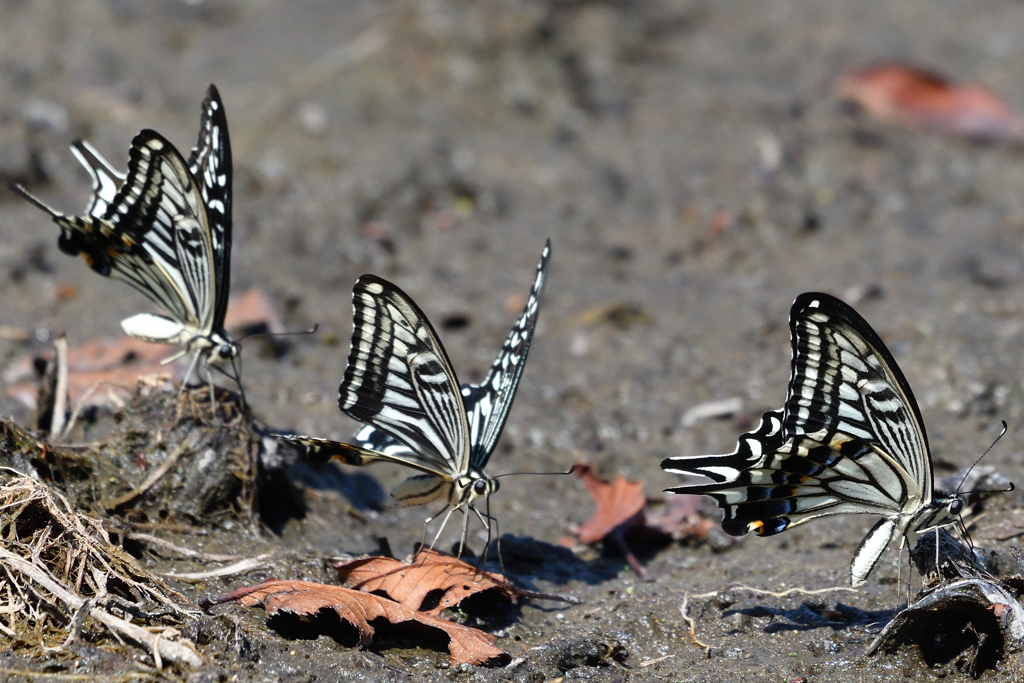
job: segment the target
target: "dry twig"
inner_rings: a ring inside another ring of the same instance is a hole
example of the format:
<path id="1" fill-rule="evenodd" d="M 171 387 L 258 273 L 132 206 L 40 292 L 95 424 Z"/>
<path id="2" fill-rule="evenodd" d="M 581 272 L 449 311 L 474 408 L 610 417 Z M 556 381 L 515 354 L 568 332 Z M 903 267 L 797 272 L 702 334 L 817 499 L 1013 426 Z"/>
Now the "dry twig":
<path id="1" fill-rule="evenodd" d="M 104 504 L 107 510 L 113 510 L 123 506 L 141 496 L 160 480 L 186 451 L 191 450 L 197 439 L 187 438 L 180 442 L 177 448 L 156 468 L 150 474 L 142 484 L 135 489 Z"/>

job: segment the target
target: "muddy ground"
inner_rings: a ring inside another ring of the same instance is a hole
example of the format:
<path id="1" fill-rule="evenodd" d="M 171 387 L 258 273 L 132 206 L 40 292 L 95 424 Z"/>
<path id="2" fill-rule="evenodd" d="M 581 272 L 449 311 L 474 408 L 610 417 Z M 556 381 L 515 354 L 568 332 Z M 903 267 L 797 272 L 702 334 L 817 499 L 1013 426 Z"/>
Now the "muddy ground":
<path id="1" fill-rule="evenodd" d="M 559 470 L 581 456 L 610 474 L 644 480 L 650 497 L 678 481 L 658 468 L 663 456 L 727 451 L 762 410 L 782 405 L 789 371 L 788 308 L 797 293 L 820 289 L 847 299 L 872 323 L 898 358 L 921 403 L 939 476 L 972 463 L 1008 421 L 1010 431 L 985 460 L 1012 478 L 1024 481 L 1024 385 L 1020 371 L 1024 345 L 1024 155 L 1018 146 L 980 145 L 886 127 L 846 111 L 833 95 L 833 80 L 850 67 L 893 58 L 922 64 L 958 80 L 984 82 L 1024 109 L 1024 5 L 1012 1 L 656 0 L 637 2 L 398 0 L 387 2 L 1 0 L 0 22 L 0 175 L 25 182 L 59 208 L 80 210 L 89 182 L 66 146 L 82 136 L 122 168 L 132 135 L 150 126 L 186 150 L 194 141 L 204 88 L 216 82 L 227 106 L 235 160 L 233 289 L 260 286 L 279 307 L 289 329 L 321 323 L 323 333 L 293 340 L 280 358 L 253 342 L 245 350 L 244 384 L 255 414 L 275 428 L 346 439 L 356 426 L 335 407 L 351 326 L 350 291 L 358 275 L 370 271 L 399 283 L 433 319 L 463 380 L 482 376 L 517 313 L 545 238 L 554 243 L 550 282 L 524 380 L 490 472 Z M 583 600 L 579 607 L 533 602 L 489 625 L 509 653 L 527 658 L 517 669 L 446 668 L 446 653 L 400 647 L 360 652 L 329 639 L 286 640 L 265 628 L 261 611 L 219 606 L 253 644 L 242 653 L 207 635 L 211 675 L 246 681 L 590 678 L 653 680 L 929 680 L 934 676 L 915 654 L 866 658 L 864 650 L 897 601 L 895 552 L 860 591 L 780 598 L 746 593 L 690 601 L 699 637 L 713 648 L 710 656 L 691 642 L 679 610 L 684 598 L 740 583 L 771 591 L 847 586 L 850 556 L 873 519 L 824 520 L 770 539 L 748 539 L 725 552 L 675 545 L 648 548 L 643 556 L 657 581 L 643 584 L 615 552 L 567 554 L 556 542 L 593 510 L 588 494 L 575 478 L 507 479 L 491 505 L 505 535 L 535 539 L 547 564 L 509 566 L 512 576 L 540 590 L 569 593 Z M 222 548 L 251 554 L 284 547 L 299 553 L 248 575 L 179 586 L 192 600 L 274 575 L 330 579 L 318 557 L 375 550 L 382 536 L 400 556 L 413 550 L 426 510 L 379 510 L 405 473 L 386 465 L 363 471 L 299 466 L 290 471 L 304 515 L 280 513 L 295 501 L 262 500 L 273 530 L 215 534 Z M 30 341 L 0 340 L 6 363 L 63 330 L 72 342 L 119 334 L 118 320 L 150 306 L 143 298 L 57 252 L 55 227 L 32 206 L 0 191 L 0 324 L 32 331 Z M 743 400 L 740 415 L 683 427 L 680 417 L 695 404 L 734 397 Z M 80 675 L 151 666 L 82 652 Z M 203 546 L 205 529 L 155 528 L 180 545 Z M 10 668 L 51 672 L 49 659 L 9 653 Z M 26 425 L 31 411 L 6 396 L 0 410 Z M 832 621 L 819 615 L 849 608 L 872 617 Z M 571 656 L 574 647 L 602 654 L 621 646 L 620 658 Z M 145 554 L 153 570 L 179 567 Z M 1018 508 L 1021 494 L 1010 494 L 999 505 Z"/>

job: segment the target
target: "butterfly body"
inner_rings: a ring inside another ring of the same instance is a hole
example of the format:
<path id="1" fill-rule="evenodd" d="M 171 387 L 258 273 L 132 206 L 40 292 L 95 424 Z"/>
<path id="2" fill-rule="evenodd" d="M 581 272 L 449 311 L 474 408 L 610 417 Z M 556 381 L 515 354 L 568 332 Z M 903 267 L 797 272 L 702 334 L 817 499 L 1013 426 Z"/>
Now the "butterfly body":
<path id="1" fill-rule="evenodd" d="M 430 322 L 411 298 L 395 285 L 373 275 L 363 275 L 353 289 L 354 328 L 348 364 L 339 391 L 339 408 L 349 416 L 366 424 L 355 436 L 359 446 L 299 435 L 277 435 L 282 439 L 303 447 L 309 457 L 316 460 L 336 459 L 351 465 L 365 465 L 375 461 L 393 462 L 422 472 L 396 487 L 392 494 L 400 505 L 418 505 L 443 500 L 450 509 L 476 510 L 474 504 L 499 490 L 499 482 L 484 471 L 501 433 L 522 374 L 539 312 L 550 256 L 550 242 L 542 253 L 528 300 L 486 377 L 479 385 L 460 385 L 451 363 Z"/>
<path id="2" fill-rule="evenodd" d="M 891 541 L 950 521 L 962 511 L 963 501 L 956 496 L 936 498 L 926 432 L 917 403 L 901 370 L 874 330 L 851 307 L 829 295 L 810 293 L 799 296 L 791 309 L 790 324 L 793 353 L 788 397 L 784 409 L 766 412 L 757 428 L 741 436 L 736 451 L 721 455 L 667 458 L 661 465 L 667 471 L 710 478 L 713 483 L 684 485 L 669 491 L 709 495 L 723 508 L 723 530 L 735 536 L 750 532 L 767 537 L 816 518 L 844 514 L 868 514 L 882 516 L 855 551 L 850 575 L 853 586 L 860 586 L 875 571 Z"/>
<path id="3" fill-rule="evenodd" d="M 167 361 L 186 355 L 193 356 L 189 377 L 200 359 L 206 366 L 224 366 L 239 356 L 240 348 L 224 329 L 230 281 L 231 215 L 231 152 L 223 104 L 215 87 L 211 85 L 205 98 L 198 142 L 187 162 L 170 142 L 153 130 L 143 130 L 132 140 L 127 173 L 119 172 L 85 141 L 75 141 L 71 150 L 92 176 L 93 193 L 84 215 L 68 215 L 54 209 L 15 184 L 13 189 L 49 214 L 62 231 L 57 243 L 63 253 L 82 256 L 92 271 L 127 283 L 162 308 L 166 314 L 142 313 L 126 318 L 120 325 L 126 334 L 151 342 L 179 345 L 180 351 Z"/>

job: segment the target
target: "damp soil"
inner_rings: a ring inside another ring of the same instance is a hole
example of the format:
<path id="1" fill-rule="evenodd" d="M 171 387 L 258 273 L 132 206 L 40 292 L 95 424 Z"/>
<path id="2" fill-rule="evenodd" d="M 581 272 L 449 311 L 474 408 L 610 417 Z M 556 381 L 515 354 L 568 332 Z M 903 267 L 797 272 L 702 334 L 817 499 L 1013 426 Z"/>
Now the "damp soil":
<path id="1" fill-rule="evenodd" d="M 0 15 L 0 175 L 25 184 L 58 207 L 75 212 L 85 205 L 89 183 L 66 145 L 83 136 L 120 167 L 134 133 L 152 127 L 186 150 L 194 139 L 206 85 L 216 83 L 226 102 L 235 161 L 233 288 L 262 287 L 292 330 L 319 323 L 323 331 L 271 349 L 255 338 L 245 344 L 244 389 L 260 425 L 344 439 L 357 427 L 335 405 L 351 332 L 350 287 L 368 271 L 399 283 L 433 320 L 463 381 L 484 373 L 521 305 L 545 238 L 553 241 L 550 279 L 528 366 L 490 473 L 563 470 L 579 457 L 612 474 L 643 480 L 653 501 L 677 481 L 658 468 L 664 456 L 728 451 L 764 410 L 782 405 L 789 371 L 788 307 L 803 290 L 829 291 L 852 303 L 881 334 L 915 389 L 929 432 L 937 475 L 972 464 L 1007 422 L 1010 429 L 985 462 L 1021 482 L 1024 429 L 1024 153 L 1012 145 L 986 146 L 883 126 L 844 109 L 833 95 L 833 81 L 848 68 L 895 58 L 920 64 L 960 81 L 984 82 L 1024 110 L 1024 8 L 1009 0 L 861 3 L 856 0 L 663 0 L 611 2 L 464 0 L 316 2 L 86 0 L 81 2 L 2 0 Z M 867 657 L 867 647 L 901 601 L 895 551 L 863 589 L 777 597 L 728 587 L 739 584 L 773 592 L 846 587 L 851 556 L 872 519 L 821 520 L 770 539 L 749 538 L 722 551 L 675 544 L 637 548 L 656 581 L 641 582 L 614 549 L 563 549 L 558 541 L 593 511 L 588 494 L 574 477 L 508 478 L 492 502 L 510 578 L 532 589 L 574 595 L 579 606 L 534 601 L 473 616 L 518 663 L 514 668 L 450 667 L 443 649 L 418 648 L 400 633 L 371 649 L 350 648 L 327 635 L 285 638 L 265 626 L 261 611 L 221 605 L 185 631 L 209 663 L 196 680 L 539 680 L 552 679 L 732 681 L 933 679 L 934 674 L 960 676 L 954 655 L 922 658 L 915 648 Z M 173 585 L 192 601 L 272 577 L 331 581 L 324 558 L 375 551 L 385 542 L 399 557 L 412 551 L 429 510 L 389 508 L 387 491 L 408 474 L 388 465 L 359 470 L 296 463 L 276 472 L 250 500 L 257 511 L 157 506 L 142 518 L 95 503 L 128 491 L 83 486 L 81 504 L 126 534 L 132 524 L 181 546 L 252 556 L 274 552 L 272 563 L 243 575 Z M 0 351 L 6 367 L 63 331 L 73 343 L 119 333 L 118 320 L 151 306 L 126 287 L 104 280 L 56 249 L 56 229 L 36 208 L 0 191 Z M 70 655 L 0 647 L 0 669 L 97 675 L 153 667 L 141 652 L 79 643 Z M 72 441 L 102 444 L 124 426 L 101 410 L 80 423 Z M 743 409 L 724 419 L 683 423 L 681 416 L 696 404 L 739 397 Z M 131 546 L 153 572 L 185 572 L 210 568 Z M 19 424 L 31 426 L 32 412 L 5 394 L 0 410 Z M 136 435 L 142 452 L 171 417 L 162 412 Z M 136 454 L 119 452 L 126 482 L 146 478 Z M 1008 518 L 1022 494 L 1002 496 L 988 519 Z M 1016 541 L 1005 536 L 977 542 L 1004 551 Z M 1019 675 L 1019 661 L 1010 653 L 997 668 Z M 192 672 L 170 668 L 159 676 L 184 681 Z M 470 539 L 478 553 L 485 541 L 474 527 Z M 695 622 L 696 646 L 681 610 Z"/>

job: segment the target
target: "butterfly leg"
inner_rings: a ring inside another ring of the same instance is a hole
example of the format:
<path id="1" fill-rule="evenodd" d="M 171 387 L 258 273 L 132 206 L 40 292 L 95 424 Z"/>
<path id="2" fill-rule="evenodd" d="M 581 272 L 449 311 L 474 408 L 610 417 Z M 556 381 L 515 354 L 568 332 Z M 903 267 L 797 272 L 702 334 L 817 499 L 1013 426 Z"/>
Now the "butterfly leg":
<path id="1" fill-rule="evenodd" d="M 179 400 L 184 393 L 188 385 L 188 383 L 200 359 L 201 352 L 196 352 L 189 366 L 188 371 L 183 380 L 179 394 Z M 185 352 L 182 352 L 162 361 L 162 363 L 170 362 L 183 356 Z"/>
<path id="2" fill-rule="evenodd" d="M 486 509 L 483 515 L 474 506 L 474 510 L 480 517 L 482 523 L 487 532 L 487 537 L 483 557 L 482 565 L 486 570 L 486 562 L 490 541 L 492 537 L 491 525 L 493 522 L 496 537 L 497 553 L 503 577 L 506 573 L 501 552 L 501 543 L 500 526 L 497 518 L 490 514 L 490 499 L 487 495 L 486 502 Z"/>
<path id="3" fill-rule="evenodd" d="M 894 607 L 894 613 L 898 612 L 901 598 L 902 578 L 902 555 L 906 542 L 906 536 L 901 536 L 900 543 L 898 549 L 897 563 L 898 573 L 896 588 L 896 603 Z M 907 598 L 908 607 L 910 603 L 910 593 L 913 574 L 911 571 L 908 571 Z M 912 560 L 908 554 L 908 566 Z"/>
<path id="4" fill-rule="evenodd" d="M 425 543 L 428 525 L 447 510 L 449 506 L 447 503 L 438 512 L 428 517 L 424 521 L 421 535 L 421 539 L 417 553 L 421 550 L 426 547 L 426 543 Z M 433 544 L 430 547 L 432 550 Z"/>
<path id="5" fill-rule="evenodd" d="M 491 528 L 489 522 L 493 518 L 488 514 L 481 513 L 479 509 L 474 504 L 467 507 L 477 516 L 487 533 L 486 539 L 483 552 L 478 559 L 476 568 L 479 572 L 482 566 L 486 570 L 486 565 L 491 535 Z"/>
<path id="6" fill-rule="evenodd" d="M 461 505 L 464 517 L 457 559 L 461 559 L 467 539 L 468 532 L 469 510 L 472 506 L 466 505 Z"/>
<path id="7" fill-rule="evenodd" d="M 451 515 L 457 508 L 451 507 L 453 508 L 445 508 L 448 510 L 444 517 L 438 530 L 432 542 L 429 547 L 430 550 L 433 550 Z M 439 515 L 436 515 L 426 520 L 424 524 L 428 524 L 435 519 Z"/>
<path id="8" fill-rule="evenodd" d="M 245 412 L 247 408 L 247 403 L 243 385 L 241 381 L 241 357 L 238 355 L 236 365 L 236 357 L 232 357 L 231 360 L 232 371 L 234 374 L 232 378 L 235 382 L 239 390 L 239 395 L 241 403 L 242 411 Z"/>

